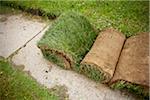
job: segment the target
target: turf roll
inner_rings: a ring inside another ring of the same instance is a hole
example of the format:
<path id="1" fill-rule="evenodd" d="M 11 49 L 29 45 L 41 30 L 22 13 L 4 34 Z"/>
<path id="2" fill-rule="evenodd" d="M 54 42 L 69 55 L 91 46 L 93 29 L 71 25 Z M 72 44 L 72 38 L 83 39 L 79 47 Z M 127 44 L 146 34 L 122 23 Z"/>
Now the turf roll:
<path id="1" fill-rule="evenodd" d="M 87 76 L 95 80 L 95 81 L 99 81 L 105 83 L 107 83 L 112 77 L 114 73 L 117 62 L 122 48 L 125 40 L 125 36 L 121 33 L 116 30 L 110 28 L 101 32 L 96 39 L 96 40 L 93 45 L 91 49 L 87 54 L 81 63 L 82 72 Z"/>
<path id="2" fill-rule="evenodd" d="M 38 46 L 41 50 L 45 58 L 46 58 L 50 61 L 66 69 L 72 69 L 78 71 L 80 71 L 80 63 L 83 58 L 85 55 L 90 49 L 97 35 L 97 32 L 94 31 L 94 29 L 86 18 L 79 14 L 75 12 L 70 12 L 70 11 L 61 15 L 52 25 L 44 35 L 38 43 Z"/>
<path id="3" fill-rule="evenodd" d="M 145 98 L 146 99 L 150 98 L 149 97 L 149 92 L 148 94 L 149 88 L 149 65 L 148 61 L 149 55 L 149 33 L 141 33 L 139 34 L 131 37 L 127 39 L 123 48 L 123 50 L 120 57 L 114 76 L 110 82 L 109 84 L 112 88 L 117 89 L 123 90 L 127 91 L 132 92 Z"/>

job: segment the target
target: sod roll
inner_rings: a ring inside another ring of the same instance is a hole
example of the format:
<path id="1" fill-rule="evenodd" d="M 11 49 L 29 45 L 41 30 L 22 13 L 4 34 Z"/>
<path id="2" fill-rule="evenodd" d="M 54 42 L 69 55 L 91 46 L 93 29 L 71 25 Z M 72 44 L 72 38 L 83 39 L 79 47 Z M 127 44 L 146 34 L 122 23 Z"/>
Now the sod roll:
<path id="1" fill-rule="evenodd" d="M 91 49 L 87 54 L 81 63 L 82 68 L 82 72 L 89 77 L 95 80 L 96 81 L 100 81 L 104 83 L 109 81 L 112 77 L 114 73 L 117 62 L 122 48 L 125 40 L 125 36 L 121 33 L 113 29 L 108 29 L 106 30 L 101 32 L 97 38 L 94 44 Z"/>
<path id="2" fill-rule="evenodd" d="M 40 41 L 38 43 L 38 47 L 42 50 L 43 54 L 45 57 L 46 58 L 52 62 L 64 68 L 69 69 L 71 68 L 75 70 L 80 71 L 80 66 L 79 66 L 81 61 L 87 52 L 88 52 L 92 45 L 97 35 L 93 28 L 87 19 L 81 15 L 77 13 L 73 12 L 67 12 L 63 14 L 52 24 L 52 25 L 44 35 Z"/>
<path id="3" fill-rule="evenodd" d="M 148 62 L 149 54 L 149 33 L 142 33 L 136 36 L 131 37 L 126 41 L 122 52 L 117 66 L 116 69 L 114 76 L 110 83 L 109 83 L 112 88 L 119 89 L 124 89 L 134 93 L 142 96 L 148 98 L 149 80 L 149 66 Z"/>

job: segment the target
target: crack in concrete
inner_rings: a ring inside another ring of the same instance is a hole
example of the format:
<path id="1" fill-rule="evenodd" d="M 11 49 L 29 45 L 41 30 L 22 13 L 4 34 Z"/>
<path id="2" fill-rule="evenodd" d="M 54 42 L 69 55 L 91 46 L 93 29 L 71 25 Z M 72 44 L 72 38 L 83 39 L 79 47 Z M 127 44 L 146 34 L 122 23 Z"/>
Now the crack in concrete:
<path id="1" fill-rule="evenodd" d="M 44 28 L 35 35 L 30 39 L 22 46 L 19 48 L 9 56 L 5 59 L 10 60 L 11 60 L 13 56 L 15 56 L 22 48 L 26 47 L 26 45 L 36 37 L 50 25 L 48 23 Z"/>

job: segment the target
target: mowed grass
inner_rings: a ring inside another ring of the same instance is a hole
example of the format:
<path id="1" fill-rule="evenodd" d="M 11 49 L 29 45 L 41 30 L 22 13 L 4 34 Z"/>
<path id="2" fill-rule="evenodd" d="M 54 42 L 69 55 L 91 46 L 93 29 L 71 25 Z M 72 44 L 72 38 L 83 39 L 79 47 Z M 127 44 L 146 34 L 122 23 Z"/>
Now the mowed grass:
<path id="1" fill-rule="evenodd" d="M 58 100 L 58 98 L 55 94 L 51 92 L 47 89 L 38 84 L 38 83 L 26 74 L 21 72 L 21 71 L 15 69 L 5 60 L 1 60 L 0 58 L 0 100 Z"/>
<path id="2" fill-rule="evenodd" d="M 147 1 L 102 1 L 96 0 L 98 1 L 92 0 L 94 1 L 86 0 L 82 0 L 84 1 L 78 0 L 75 1 L 71 0 L 60 0 L 53 1 L 55 0 L 47 1 L 43 1 L 39 0 L 33 1 L 26 1 L 19 0 L 15 1 L 1 1 L 3 5 L 8 5 L 13 7 L 16 8 L 27 10 L 30 9 L 32 13 L 34 8 L 35 9 L 38 10 L 43 13 L 41 14 L 42 16 L 57 17 L 63 13 L 64 12 L 69 10 L 79 12 L 85 16 L 92 24 L 95 28 L 95 29 L 100 31 L 101 30 L 107 27 L 113 27 L 124 33 L 127 37 L 134 35 L 139 32 L 148 32 L 149 30 L 149 2 Z"/>

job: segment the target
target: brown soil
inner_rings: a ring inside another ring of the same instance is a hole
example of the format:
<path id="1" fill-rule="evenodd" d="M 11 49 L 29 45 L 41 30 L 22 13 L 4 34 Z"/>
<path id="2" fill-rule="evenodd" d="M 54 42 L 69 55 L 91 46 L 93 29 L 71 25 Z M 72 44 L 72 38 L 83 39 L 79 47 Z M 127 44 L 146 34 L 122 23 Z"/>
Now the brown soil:
<path id="1" fill-rule="evenodd" d="M 70 69 L 71 67 L 71 62 L 70 58 L 66 56 L 63 52 L 60 52 L 56 50 L 51 49 L 46 46 L 40 46 L 38 47 L 42 49 L 40 50 L 43 50 L 47 52 L 52 53 L 63 59 L 65 69 Z"/>
<path id="2" fill-rule="evenodd" d="M 139 84 L 145 86 L 149 86 L 149 66 L 148 62 L 149 56 L 149 34 L 147 33 L 142 33 L 136 36 L 133 36 L 128 39 L 127 40 L 125 44 L 119 60 L 114 76 L 110 83 L 110 84 L 117 81 L 122 80 L 124 80 L 132 83 Z"/>
<path id="3" fill-rule="evenodd" d="M 69 100 L 69 95 L 67 93 L 68 91 L 66 86 L 64 85 L 56 85 L 50 89 L 48 90 L 53 93 L 60 98 L 58 99 L 60 100 Z"/>
<path id="4" fill-rule="evenodd" d="M 108 75 L 106 76 L 110 76 L 104 81 L 108 82 L 112 77 L 114 73 L 117 62 L 123 45 L 125 40 L 125 36 L 121 33 L 113 29 L 108 29 L 100 33 L 91 49 L 85 57 L 81 63 L 92 64 L 93 64 L 99 67 L 99 68 L 96 69 L 101 69 Z"/>

